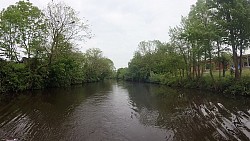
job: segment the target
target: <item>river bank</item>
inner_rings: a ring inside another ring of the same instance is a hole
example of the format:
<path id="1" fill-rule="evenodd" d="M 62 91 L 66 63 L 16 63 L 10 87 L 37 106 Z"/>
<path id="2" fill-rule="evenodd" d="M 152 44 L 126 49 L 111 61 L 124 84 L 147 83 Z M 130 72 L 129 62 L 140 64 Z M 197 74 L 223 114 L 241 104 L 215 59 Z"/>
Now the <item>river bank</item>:
<path id="1" fill-rule="evenodd" d="M 127 77 L 118 78 L 118 79 L 128 81 L 142 82 L 149 83 L 164 85 L 166 85 L 175 88 L 195 89 L 200 90 L 204 90 L 219 93 L 219 94 L 241 96 L 250 96 L 250 76 L 244 76 L 239 80 L 236 81 L 234 77 L 230 76 L 222 77 L 214 77 L 214 81 L 210 76 L 204 76 L 200 78 L 196 78 L 178 77 L 172 77 L 165 75 L 154 74 L 147 79 L 145 80 L 134 80 Z"/>

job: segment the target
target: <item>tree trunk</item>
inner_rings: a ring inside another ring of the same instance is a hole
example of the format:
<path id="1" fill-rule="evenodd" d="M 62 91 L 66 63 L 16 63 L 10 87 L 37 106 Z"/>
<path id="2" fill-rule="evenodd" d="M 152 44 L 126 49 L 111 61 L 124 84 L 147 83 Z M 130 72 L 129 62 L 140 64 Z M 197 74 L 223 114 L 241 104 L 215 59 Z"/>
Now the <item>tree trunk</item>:
<path id="1" fill-rule="evenodd" d="M 217 45 L 218 53 L 217 54 L 219 66 L 219 78 L 221 78 L 221 63 L 220 59 L 221 61 L 220 54 L 220 46 L 219 41 L 217 41 Z"/>
<path id="2" fill-rule="evenodd" d="M 235 68 L 235 79 L 238 80 L 240 79 L 239 71 L 238 64 L 239 66 L 238 62 L 237 49 L 235 45 L 234 39 L 234 35 L 233 34 L 229 37 L 231 37 L 232 48 L 233 52 L 233 60 Z"/>
<path id="3" fill-rule="evenodd" d="M 58 45 L 58 35 L 59 37 L 58 32 L 57 30 L 55 34 L 54 32 L 53 39 L 53 41 L 51 47 L 51 51 L 50 52 L 48 66 L 52 63 L 53 58 L 55 49 Z"/>
<path id="4" fill-rule="evenodd" d="M 222 62 L 223 68 L 223 77 L 225 77 L 225 75 L 227 64 L 226 65 L 225 61 Z"/>
<path id="5" fill-rule="evenodd" d="M 242 72 L 242 67 L 243 67 L 242 63 L 242 59 L 243 47 L 242 40 L 240 43 L 240 63 L 239 61 L 240 67 L 240 74 L 239 74 L 241 78 Z"/>
<path id="6" fill-rule="evenodd" d="M 179 48 L 183 57 L 185 63 L 186 73 L 187 77 L 189 76 L 189 72 L 188 74 L 189 70 L 189 67 L 186 54 L 185 54 L 183 50 L 179 45 Z M 183 77 L 184 75 L 184 68 L 183 70 Z M 189 53 L 188 52 L 188 54 L 189 54 Z"/>
<path id="7" fill-rule="evenodd" d="M 192 57 L 193 61 L 192 59 L 193 63 L 193 75 L 192 73 L 193 77 L 194 80 L 195 76 L 196 70 L 195 60 L 195 56 L 194 51 L 192 56 L 194 57 Z"/>
<path id="8" fill-rule="evenodd" d="M 207 50 L 205 48 L 205 52 L 203 53 L 205 53 L 204 58 L 204 66 L 203 67 L 205 68 L 202 69 L 202 73 L 201 76 L 203 76 L 204 71 L 203 70 L 206 70 L 207 63 L 206 59 L 207 61 Z"/>
<path id="9" fill-rule="evenodd" d="M 235 46 L 231 47 L 233 48 L 233 58 L 235 69 L 235 79 L 238 80 L 240 79 L 239 71 L 238 66 L 238 62 L 237 49 L 236 51 Z"/>
<path id="10" fill-rule="evenodd" d="M 198 77 L 199 79 L 201 75 L 200 68 L 200 55 L 198 51 Z"/>
<path id="11" fill-rule="evenodd" d="M 210 65 L 210 75 L 212 79 L 213 84 L 214 82 L 213 71 L 212 73 L 213 69 L 212 71 L 212 53 L 210 48 L 209 50 L 209 57 L 210 61 L 209 59 Z"/>
<path id="12" fill-rule="evenodd" d="M 235 37 L 234 32 L 235 34 L 234 27 L 230 27 L 229 32 L 230 32 L 230 36 L 229 36 L 232 47 L 233 55 L 233 60 L 235 68 L 235 79 L 238 80 L 240 79 L 239 71 L 238 66 L 238 59 L 237 52 L 237 48 L 235 44 Z M 230 23 L 231 23 L 232 19 L 231 18 L 231 14 L 229 10 L 228 9 L 226 16 L 227 22 Z"/>

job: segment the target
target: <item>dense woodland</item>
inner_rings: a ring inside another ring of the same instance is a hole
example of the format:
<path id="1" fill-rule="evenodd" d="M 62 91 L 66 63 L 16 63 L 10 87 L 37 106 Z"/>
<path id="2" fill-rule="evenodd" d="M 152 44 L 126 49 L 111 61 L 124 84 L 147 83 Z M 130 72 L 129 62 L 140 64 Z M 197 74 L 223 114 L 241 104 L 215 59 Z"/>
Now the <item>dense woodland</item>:
<path id="1" fill-rule="evenodd" d="M 133 58 L 129 63 L 128 68 L 120 68 L 117 72 L 117 78 L 133 81 L 137 81 L 159 83 L 166 84 L 172 86 L 178 86 L 190 88 L 196 88 L 220 91 L 226 94 L 231 93 L 231 94 L 250 95 L 250 75 L 245 74 L 240 64 L 242 64 L 242 56 L 244 52 L 248 48 L 250 41 L 250 0 L 198 0 L 196 4 L 192 6 L 190 11 L 187 17 L 182 17 L 180 25 L 171 28 L 169 32 L 170 37 L 170 41 L 165 43 L 156 40 L 154 41 L 143 41 L 139 43 L 138 51 L 135 52 Z M 230 66 L 235 66 L 233 72 L 229 73 Z M 215 71 L 215 64 L 218 64 L 220 69 Z"/>
<path id="2" fill-rule="evenodd" d="M 111 60 L 103 56 L 102 51 L 97 48 L 89 49 L 83 54 L 80 50 L 80 45 L 77 45 L 92 37 L 91 31 L 87 22 L 87 20 L 79 18 L 76 11 L 63 3 L 49 3 L 46 9 L 42 10 L 32 4 L 28 1 L 20 1 L 15 4 L 9 6 L 1 11 L 0 16 L 0 93 L 33 89 L 39 89 L 49 87 L 60 87 L 69 86 L 73 84 L 79 84 L 87 82 L 99 81 L 112 76 L 114 72 L 114 66 Z"/>

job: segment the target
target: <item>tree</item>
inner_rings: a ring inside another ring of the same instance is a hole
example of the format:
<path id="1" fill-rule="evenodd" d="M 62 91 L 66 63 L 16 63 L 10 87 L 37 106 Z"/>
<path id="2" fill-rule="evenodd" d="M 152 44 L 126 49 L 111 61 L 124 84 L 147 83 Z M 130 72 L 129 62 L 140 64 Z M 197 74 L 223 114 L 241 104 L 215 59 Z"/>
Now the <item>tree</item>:
<path id="1" fill-rule="evenodd" d="M 2 47 L 2 51 L 4 51 L 6 55 L 7 58 L 14 61 L 19 61 L 18 56 L 20 52 L 16 51 L 19 49 L 23 50 L 24 54 L 27 55 L 28 61 L 28 65 L 30 68 L 31 59 L 29 58 L 37 56 L 39 51 L 41 51 L 41 47 L 44 42 L 45 37 L 44 34 L 46 31 L 42 12 L 41 11 L 38 7 L 32 5 L 32 3 L 23 1 L 20 1 L 15 4 L 17 5 L 12 5 L 5 9 L 1 12 L 1 18 L 0 22 L 1 34 L 2 35 L 0 41 Z"/>
<path id="2" fill-rule="evenodd" d="M 49 3 L 47 9 L 43 12 L 33 5 L 28 1 L 19 1 L 14 5 L 10 5 L 7 9 L 3 9 L 0 13 L 0 65 L 0 92 L 17 91 L 31 89 L 39 89 L 45 87 L 62 87 L 85 82 L 97 81 L 113 77 L 115 68 L 113 62 L 109 59 L 103 56 L 101 49 L 89 49 L 85 54 L 79 51 L 76 43 L 92 37 L 87 21 L 80 18 L 75 10 L 63 3 Z M 21 62 L 19 59 L 23 57 Z"/>
<path id="3" fill-rule="evenodd" d="M 225 0 L 219 0 L 221 1 L 213 0 L 208 0 L 209 5 L 210 9 L 213 9 L 213 17 L 215 17 L 216 21 L 216 23 L 225 33 L 222 38 L 226 39 L 225 40 L 224 42 L 232 48 L 234 67 L 235 65 L 235 78 L 236 80 L 240 79 L 240 75 L 239 68 L 242 59 L 240 59 L 240 64 L 238 60 L 238 55 L 237 51 L 240 50 L 240 56 L 242 56 L 242 51 L 247 44 L 249 39 L 248 40 L 249 30 L 249 18 L 249 1 L 245 0 L 229 0 L 231 1 Z"/>
<path id="4" fill-rule="evenodd" d="M 114 66 L 113 62 L 109 59 L 105 57 L 104 58 L 102 52 L 100 49 L 96 48 L 91 48 L 93 49 L 88 49 L 85 54 L 84 69 L 83 67 L 85 76 L 87 82 L 97 81 L 101 80 L 105 80 L 104 79 L 112 76 L 114 72 Z"/>
<path id="5" fill-rule="evenodd" d="M 120 80 L 118 79 L 124 80 L 128 79 L 126 78 L 128 74 L 127 75 L 128 71 L 128 68 L 119 68 L 117 71 L 116 75 L 116 79 Z"/>
<path id="6" fill-rule="evenodd" d="M 1 12 L 0 23 L 0 29 L 1 27 L 0 34 L 0 46 L 1 56 L 2 56 L 10 60 L 11 61 L 18 61 L 18 57 L 17 46 L 15 46 L 16 42 L 18 42 L 18 40 L 16 40 L 18 37 L 17 28 L 18 27 L 11 23 L 13 23 L 15 18 L 12 17 L 17 17 L 14 15 L 16 15 L 12 9 L 16 6 L 13 5 L 11 6 L 9 6 L 7 10 L 5 9 L 4 8 Z"/>
<path id="7" fill-rule="evenodd" d="M 48 38 L 47 51 L 49 54 L 49 64 L 51 64 L 55 56 L 58 55 L 58 51 L 60 47 L 64 47 L 63 46 L 59 46 L 60 37 L 62 36 L 64 41 L 66 42 L 73 43 L 76 41 L 84 41 L 84 40 L 92 37 L 89 27 L 89 26 L 84 19 L 79 18 L 77 13 L 74 9 L 69 6 L 68 6 L 63 3 L 55 3 L 51 2 L 53 3 L 49 3 L 45 11 L 46 24 L 48 32 L 47 33 Z"/>
<path id="8" fill-rule="evenodd" d="M 175 45 L 179 53 L 182 57 L 184 62 L 184 64 L 186 75 L 189 78 L 191 78 L 191 49 L 189 43 L 185 38 L 184 30 L 186 27 L 186 18 L 182 18 L 181 25 L 174 28 L 170 28 L 169 33 L 170 39 L 170 43 Z"/>
<path id="9" fill-rule="evenodd" d="M 227 67 L 232 61 L 232 56 L 231 58 L 232 55 L 226 52 L 222 52 L 221 56 L 220 57 L 220 61 L 223 67 L 223 77 L 225 77 L 225 73 L 227 69 Z"/>

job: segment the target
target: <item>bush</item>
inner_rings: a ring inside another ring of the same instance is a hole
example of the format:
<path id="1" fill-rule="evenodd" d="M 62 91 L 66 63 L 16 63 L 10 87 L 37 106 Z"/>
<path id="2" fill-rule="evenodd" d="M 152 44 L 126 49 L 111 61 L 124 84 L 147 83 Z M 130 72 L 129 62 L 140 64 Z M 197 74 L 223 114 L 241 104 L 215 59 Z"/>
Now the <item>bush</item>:
<path id="1" fill-rule="evenodd" d="M 2 92 L 11 91 L 21 91 L 29 88 L 29 74 L 28 70 L 25 66 L 24 64 L 12 63 L 7 63 L 1 66 L 3 67 L 0 68 L 1 82 L 1 90 Z"/>
<path id="2" fill-rule="evenodd" d="M 47 87 L 57 87 L 70 86 L 71 84 L 71 80 L 69 74 L 66 70 L 66 65 L 62 62 L 56 62 L 58 63 L 51 65 L 53 66 L 50 66 L 48 71 L 49 73 L 47 83 Z"/>
<path id="3" fill-rule="evenodd" d="M 149 82 L 163 84 L 173 87 L 181 87 L 195 89 L 200 89 L 204 90 L 215 91 L 220 92 L 226 94 L 237 95 L 250 96 L 250 77 L 248 76 L 243 77 L 239 80 L 237 81 L 232 77 L 231 76 L 219 78 L 215 77 L 215 81 L 214 82 L 210 76 L 206 76 L 199 78 L 192 79 L 188 78 L 172 77 L 171 76 L 166 74 L 164 75 L 156 74 L 154 74 L 150 76 Z"/>
<path id="4" fill-rule="evenodd" d="M 162 83 L 163 79 L 165 76 L 161 74 L 159 74 L 151 73 L 149 78 L 149 82 L 153 83 L 157 83 L 158 84 Z"/>
<path id="5" fill-rule="evenodd" d="M 246 96 L 250 96 L 250 77 L 248 76 L 244 77 L 243 77 L 238 81 L 231 81 L 231 85 L 227 85 L 229 86 L 225 88 L 223 92 L 225 94 L 240 95 Z"/>

